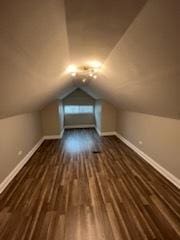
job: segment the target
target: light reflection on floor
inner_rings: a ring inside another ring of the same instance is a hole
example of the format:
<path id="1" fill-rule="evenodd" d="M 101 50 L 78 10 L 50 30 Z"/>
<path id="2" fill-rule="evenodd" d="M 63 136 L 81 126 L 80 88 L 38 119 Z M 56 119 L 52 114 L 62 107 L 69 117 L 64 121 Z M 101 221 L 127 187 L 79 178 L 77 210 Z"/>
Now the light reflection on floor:
<path id="1" fill-rule="evenodd" d="M 65 151 L 69 152 L 70 153 L 75 153 L 84 152 L 92 149 L 93 147 L 93 141 L 92 137 L 87 135 L 82 138 L 82 136 L 74 134 L 69 135 L 71 136 L 67 136 L 64 142 Z"/>

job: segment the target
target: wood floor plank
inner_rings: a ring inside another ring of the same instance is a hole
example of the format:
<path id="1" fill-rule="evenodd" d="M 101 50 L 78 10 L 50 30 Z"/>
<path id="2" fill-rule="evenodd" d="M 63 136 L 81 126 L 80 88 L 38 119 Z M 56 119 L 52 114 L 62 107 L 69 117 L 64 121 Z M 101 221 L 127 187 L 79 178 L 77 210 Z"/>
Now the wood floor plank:
<path id="1" fill-rule="evenodd" d="M 0 240 L 107 240 L 151 240 L 155 239 L 164 240 L 180 240 L 180 191 L 127 146 L 114 136 L 103 137 L 99 137 L 94 129 L 73 129 L 71 130 L 66 130 L 61 140 L 46 140 L 0 196 Z"/>

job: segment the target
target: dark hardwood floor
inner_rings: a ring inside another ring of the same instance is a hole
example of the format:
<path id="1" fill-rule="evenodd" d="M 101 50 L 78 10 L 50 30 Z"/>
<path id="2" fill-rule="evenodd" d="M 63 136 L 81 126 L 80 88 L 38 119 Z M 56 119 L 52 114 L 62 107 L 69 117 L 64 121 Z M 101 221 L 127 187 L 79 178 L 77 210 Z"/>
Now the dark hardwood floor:
<path id="1" fill-rule="evenodd" d="M 122 240 L 162 239 L 171 240 L 180 239 L 180 195 L 179 190 L 175 187 L 119 140 L 114 136 L 100 138 L 93 129 L 83 130 L 66 130 L 62 140 L 49 140 L 45 141 L 31 159 L 14 179 L 0 197 L 0 239 L 7 240 Z"/>

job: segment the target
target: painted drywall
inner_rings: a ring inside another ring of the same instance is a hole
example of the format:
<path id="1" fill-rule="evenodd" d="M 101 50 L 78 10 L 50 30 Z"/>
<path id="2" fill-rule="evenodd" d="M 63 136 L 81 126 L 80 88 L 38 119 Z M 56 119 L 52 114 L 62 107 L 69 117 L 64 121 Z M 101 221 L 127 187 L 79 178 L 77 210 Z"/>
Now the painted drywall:
<path id="1" fill-rule="evenodd" d="M 64 107 L 66 105 L 95 105 L 95 99 L 82 90 L 81 89 L 77 89 L 63 99 L 63 103 Z M 94 125 L 95 123 L 95 121 L 94 112 L 91 114 L 64 114 L 64 125 L 66 126 L 70 126 L 87 125 Z"/>
<path id="2" fill-rule="evenodd" d="M 114 100 L 116 105 L 125 110 L 178 119 L 180 118 L 180 70 L 180 35 L 179 18 L 180 0 L 149 0 L 133 22 L 105 61 L 105 65 L 103 72 L 105 79 L 96 81 L 94 85 L 99 83 L 100 88 L 110 95 L 109 101 Z"/>
<path id="3" fill-rule="evenodd" d="M 126 110 L 133 111 L 174 118 L 180 118 L 180 90 L 179 71 L 180 59 L 179 55 L 180 49 L 179 39 L 180 35 L 179 20 L 179 14 L 180 0 L 151 0 L 147 1 L 141 0 L 112 1 L 106 0 L 101 1 L 93 0 L 69 0 L 65 1 L 65 6 L 63 0 L 46 0 L 42 1 L 36 0 L 27 1 L 13 0 L 10 5 L 8 1 L 0 1 L 0 17 L 1 27 L 0 50 L 0 75 L 1 79 L 0 96 L 0 118 L 40 109 L 57 97 L 62 97 L 62 93 L 67 93 L 67 84 L 72 89 L 80 83 L 65 73 L 66 66 L 71 63 L 78 64 L 83 59 L 88 61 L 94 58 L 101 60 L 105 65 L 97 79 L 88 81 L 87 88 L 93 90 L 98 98 L 103 98 Z M 87 85 L 81 82 L 81 87 Z M 71 57 L 69 60 L 69 52 Z"/>
<path id="4" fill-rule="evenodd" d="M 58 114 L 59 116 L 60 128 L 61 133 L 64 128 L 64 114 L 62 101 L 59 101 Z"/>
<path id="5" fill-rule="evenodd" d="M 180 178 L 180 120 L 175 120 L 175 119 L 159 117 L 145 114 L 138 113 L 134 112 L 120 111 L 118 115 L 118 125 L 117 129 L 118 133 L 132 143 L 146 154 L 156 161 L 156 162 L 178 178 Z M 142 141 L 143 145 L 139 145 L 139 141 Z"/>
<path id="6" fill-rule="evenodd" d="M 76 89 L 71 93 L 63 99 L 63 104 L 66 105 L 94 105 L 95 103 L 95 99 L 86 93 L 86 92 L 79 88 Z"/>
<path id="7" fill-rule="evenodd" d="M 42 137 L 42 133 L 41 122 L 40 114 L 36 112 L 32 113 L 14 116 L 9 118 L 1 119 L 0 122 L 0 178 L 0 183 L 5 179 L 16 166 L 26 155 L 37 143 Z M 18 151 L 22 151 L 22 155 L 18 155 Z"/>
<path id="8" fill-rule="evenodd" d="M 116 130 L 117 114 L 117 110 L 112 104 L 108 102 L 103 100 L 102 102 L 101 119 L 101 131 L 104 132 L 114 132 Z"/>
<path id="9" fill-rule="evenodd" d="M 41 109 L 46 104 L 56 98 L 56 94 L 63 89 L 68 81 L 63 76 L 64 71 L 69 62 L 68 40 L 67 38 L 64 1 L 62 0 L 45 0 L 41 1 L 37 0 L 25 1 L 14 0 L 10 2 L 6 1 L 0 1 L 0 20 L 1 24 L 0 51 L 0 75 L 1 79 L 0 96 L 0 118 L 1 118 L 22 113 L 30 112 Z"/>
<path id="10" fill-rule="evenodd" d="M 41 115 L 42 123 L 43 135 L 45 136 L 56 135 L 60 135 L 61 131 L 63 127 L 62 119 L 64 119 L 61 116 L 62 112 L 61 111 L 62 109 L 60 100 L 56 100 L 48 104 L 43 110 L 42 108 Z"/>
<path id="11" fill-rule="evenodd" d="M 102 100 L 96 100 L 95 105 L 95 119 L 96 127 L 99 133 L 100 131 L 101 133 L 101 123 L 102 119 L 101 121 L 102 111 Z"/>
<path id="12" fill-rule="evenodd" d="M 99 132 L 103 133 L 108 132 L 114 132 L 116 131 L 117 117 L 117 109 L 110 103 L 104 100 L 97 100 L 95 104 L 95 112 L 96 128 L 97 128 Z"/>
<path id="13" fill-rule="evenodd" d="M 90 125 L 95 125 L 94 114 L 67 114 L 69 115 L 64 115 L 64 121 L 65 127 L 76 126 L 80 126 L 85 125 L 89 126 Z"/>
<path id="14" fill-rule="evenodd" d="M 65 0 L 66 8 L 66 14 L 67 30 L 69 39 L 70 55 L 72 61 L 76 63 L 93 59 L 100 59 L 98 60 L 103 61 L 111 51 L 112 49 L 123 35 L 126 30 L 133 21 L 146 2 L 148 0 L 127 0 L 123 1 L 97 0 Z"/>

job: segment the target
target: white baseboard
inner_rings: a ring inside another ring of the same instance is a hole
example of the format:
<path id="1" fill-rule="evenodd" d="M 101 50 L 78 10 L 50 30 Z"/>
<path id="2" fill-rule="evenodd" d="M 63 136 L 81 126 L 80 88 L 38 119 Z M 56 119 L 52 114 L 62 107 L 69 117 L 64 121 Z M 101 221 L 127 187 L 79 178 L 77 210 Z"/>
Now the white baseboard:
<path id="1" fill-rule="evenodd" d="M 30 151 L 21 161 L 10 173 L 3 181 L 0 185 L 0 195 L 3 191 L 13 179 L 23 167 L 28 161 L 40 146 L 43 142 L 44 140 L 57 139 L 61 139 L 63 135 L 64 131 L 64 129 L 62 130 L 60 135 L 50 135 L 42 137 L 38 142 Z"/>
<path id="2" fill-rule="evenodd" d="M 91 124 L 89 125 L 76 125 L 64 126 L 64 129 L 68 129 L 79 128 L 95 128 L 95 125 Z"/>
<path id="3" fill-rule="evenodd" d="M 64 129 L 63 129 L 60 134 L 61 135 L 45 135 L 43 138 L 43 140 L 47 140 L 60 139 L 62 138 L 64 133 Z"/>
<path id="4" fill-rule="evenodd" d="M 133 144 L 122 136 L 120 134 L 116 133 L 116 136 L 128 146 L 132 149 L 146 161 L 159 172 L 172 183 L 178 188 L 180 189 L 180 179 L 179 179 L 172 174 L 163 167 L 161 166 L 154 160 L 142 151 L 139 149 Z"/>
<path id="5" fill-rule="evenodd" d="M 47 140 L 60 139 L 60 135 L 47 135 L 43 137 L 43 140 Z"/>
<path id="6" fill-rule="evenodd" d="M 42 137 L 38 142 L 28 153 L 21 161 L 10 173 L 3 181 L 0 185 L 0 195 L 4 190 L 17 174 L 23 167 L 28 161 L 40 146 L 43 142 L 44 140 Z"/>
<path id="7" fill-rule="evenodd" d="M 100 136 L 104 136 L 115 135 L 121 140 L 128 146 L 132 149 L 145 160 L 153 167 L 178 188 L 180 189 L 180 180 L 164 168 L 157 163 L 156 161 L 149 157 L 149 156 L 139 149 L 137 147 L 122 136 L 119 134 L 115 132 L 107 132 L 101 133 L 96 127 L 96 130 Z M 64 128 L 60 135 L 45 136 L 41 139 L 38 142 L 29 152 L 22 160 L 11 172 L 3 181 L 0 185 L 0 195 L 4 190 L 17 174 L 23 167 L 28 161 L 40 146 L 46 138 L 47 139 L 58 139 L 62 138 L 64 130 Z M 106 135 L 101 135 L 104 134 Z"/>
<path id="8" fill-rule="evenodd" d="M 96 127 L 95 126 L 96 132 L 97 132 L 100 137 L 101 135 L 101 131 Z"/>
<path id="9" fill-rule="evenodd" d="M 111 132 L 101 132 L 96 126 L 95 128 L 99 136 L 109 136 L 116 135 L 116 132 L 115 131 Z"/>
<path id="10" fill-rule="evenodd" d="M 116 135 L 116 132 L 101 132 L 101 136 L 109 136 Z"/>
<path id="11" fill-rule="evenodd" d="M 60 134 L 60 140 L 63 136 L 64 132 L 64 128 L 63 128 Z"/>

